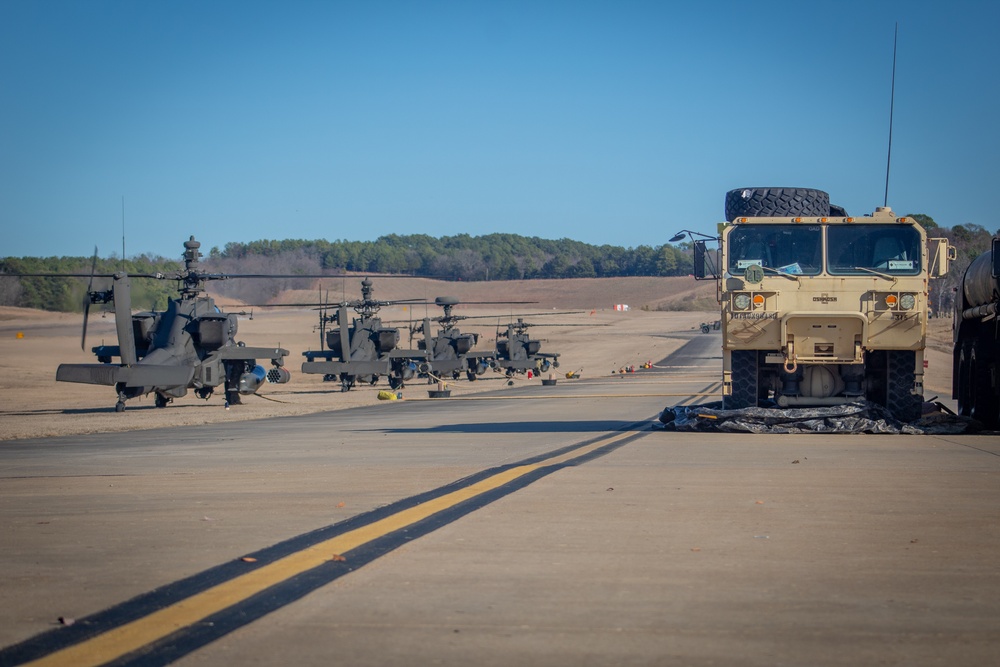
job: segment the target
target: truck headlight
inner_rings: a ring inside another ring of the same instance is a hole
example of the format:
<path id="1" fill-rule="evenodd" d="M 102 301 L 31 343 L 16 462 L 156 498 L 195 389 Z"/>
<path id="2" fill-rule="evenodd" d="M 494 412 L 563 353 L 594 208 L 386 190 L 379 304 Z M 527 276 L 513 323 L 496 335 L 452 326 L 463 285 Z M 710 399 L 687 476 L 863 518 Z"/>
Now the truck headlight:
<path id="1" fill-rule="evenodd" d="M 743 293 L 739 293 L 734 296 L 733 302 L 736 309 L 741 310 L 745 310 L 749 308 L 751 301 L 749 294 Z"/>
<path id="2" fill-rule="evenodd" d="M 899 300 L 899 304 L 901 308 L 905 310 L 909 310 L 914 308 L 916 302 L 915 295 L 907 293 L 901 295 Z"/>

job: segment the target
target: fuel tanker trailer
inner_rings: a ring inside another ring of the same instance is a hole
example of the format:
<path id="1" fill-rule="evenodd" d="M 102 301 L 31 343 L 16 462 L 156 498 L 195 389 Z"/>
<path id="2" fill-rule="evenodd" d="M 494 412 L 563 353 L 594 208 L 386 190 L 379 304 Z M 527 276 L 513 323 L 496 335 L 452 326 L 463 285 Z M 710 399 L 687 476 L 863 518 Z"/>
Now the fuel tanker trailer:
<path id="1" fill-rule="evenodd" d="M 974 418 L 992 429 L 1000 429 L 1000 322 L 998 318 L 998 303 L 1000 299 L 1000 235 L 992 240 L 992 248 L 975 259 L 968 268 L 963 278 L 956 303 L 954 327 L 953 370 L 953 396 L 957 401 L 960 414 Z"/>

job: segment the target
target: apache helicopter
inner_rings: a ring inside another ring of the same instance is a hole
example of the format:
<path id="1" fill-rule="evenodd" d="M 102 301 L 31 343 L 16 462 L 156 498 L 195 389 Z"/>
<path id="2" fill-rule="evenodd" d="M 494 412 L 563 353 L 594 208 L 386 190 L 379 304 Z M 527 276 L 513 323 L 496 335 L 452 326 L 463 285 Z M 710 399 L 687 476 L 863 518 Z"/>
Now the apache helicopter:
<path id="1" fill-rule="evenodd" d="M 208 274 L 199 271 L 200 243 L 192 236 L 184 244 L 184 270 L 171 274 L 95 274 L 97 255 L 96 247 L 90 274 L 16 274 L 23 276 L 50 277 L 90 277 L 85 299 L 81 348 L 85 348 L 88 315 L 91 304 L 113 303 L 118 345 L 102 345 L 92 348 L 100 364 L 62 364 L 57 368 L 56 381 L 114 386 L 118 397 L 115 412 L 124 412 L 126 400 L 154 393 L 156 407 L 164 407 L 174 399 L 185 396 L 189 388 L 200 398 L 208 399 L 218 386 L 225 384 L 225 406 L 241 403 L 240 396 L 255 393 L 263 383 L 286 383 L 290 376 L 282 364 L 288 351 L 281 348 L 248 347 L 234 339 L 237 329 L 237 313 L 224 313 L 204 291 L 206 281 L 234 278 L 273 278 L 290 276 Z M 134 278 L 178 281 L 179 297 L 170 299 L 166 311 L 132 313 L 130 281 Z M 94 278 L 112 278 L 111 287 L 105 290 L 93 290 Z M 266 369 L 257 363 L 257 358 L 270 358 L 272 368 Z M 112 364 L 113 357 L 119 357 L 120 363 Z"/>
<path id="2" fill-rule="evenodd" d="M 307 359 L 301 367 L 302 373 L 323 374 L 326 381 L 340 380 L 342 392 L 349 391 L 358 381 L 373 385 L 384 375 L 388 378 L 390 388 L 397 389 L 417 375 L 419 363 L 426 361 L 428 355 L 422 351 L 397 349 L 400 337 L 398 328 L 384 326 L 377 314 L 382 307 L 398 304 L 424 303 L 421 299 L 408 299 L 393 301 L 381 301 L 373 299 L 373 283 L 368 277 L 362 281 L 362 299 L 333 304 L 318 304 L 321 349 L 302 352 Z M 359 317 L 348 321 L 348 308 L 353 308 Z M 327 329 L 327 324 L 334 324 L 337 328 Z"/>
<path id="3" fill-rule="evenodd" d="M 462 333 L 456 326 L 458 321 L 466 319 L 482 319 L 487 317 L 491 319 L 496 316 L 470 316 L 454 315 L 452 309 L 461 302 L 457 297 L 440 296 L 435 299 L 434 304 L 443 307 L 444 315 L 435 318 L 425 317 L 421 323 L 410 326 L 411 342 L 415 334 L 422 333 L 424 338 L 418 340 L 418 349 L 427 353 L 427 360 L 417 367 L 422 375 L 434 374 L 441 377 L 449 373 L 453 379 L 458 379 L 464 370 L 469 381 L 473 381 L 489 369 L 491 358 L 489 354 L 480 356 L 468 356 L 478 342 L 479 333 Z M 523 304 L 532 302 L 464 302 L 468 304 Z M 435 336 L 432 329 L 432 322 L 438 323 L 441 327 Z"/>
<path id="4" fill-rule="evenodd" d="M 516 321 L 508 324 L 504 331 L 498 327 L 496 338 L 496 355 L 491 364 L 497 372 L 504 372 L 508 378 L 516 374 L 523 374 L 530 370 L 536 372 L 547 372 L 552 368 L 559 368 L 559 353 L 540 353 L 541 341 L 531 339 L 527 332 L 527 328 L 540 325 L 527 323 L 519 316 Z"/>
<path id="5" fill-rule="evenodd" d="M 495 350 L 492 357 L 488 359 L 489 366 L 496 372 L 503 372 L 508 379 L 516 374 L 524 374 L 530 371 L 537 374 L 548 372 L 551 368 L 559 368 L 559 353 L 541 353 L 540 349 L 542 341 L 531 339 L 527 332 L 528 328 L 538 326 L 577 327 L 589 327 L 610 326 L 606 324 L 577 324 L 555 323 L 535 324 L 526 322 L 521 315 L 513 315 L 509 317 L 517 317 L 516 321 L 512 321 L 504 328 L 497 322 L 496 329 Z M 568 314 L 577 314 L 583 311 L 535 313 L 532 317 Z"/>
<path id="6" fill-rule="evenodd" d="M 509 378 L 516 374 L 523 374 L 531 371 L 536 374 L 545 373 L 551 369 L 559 367 L 559 353 L 544 353 L 540 351 L 542 341 L 530 338 L 527 332 L 527 328 L 540 326 L 575 327 L 596 327 L 611 326 L 607 324 L 546 323 L 542 324 L 529 323 L 519 316 L 516 321 L 509 322 L 504 330 L 498 322 L 496 333 L 496 349 L 494 358 L 490 360 L 490 366 L 497 372 L 502 372 Z M 539 313 L 534 316 L 568 314 L 576 314 L 582 311 L 569 311 L 560 313 Z"/>

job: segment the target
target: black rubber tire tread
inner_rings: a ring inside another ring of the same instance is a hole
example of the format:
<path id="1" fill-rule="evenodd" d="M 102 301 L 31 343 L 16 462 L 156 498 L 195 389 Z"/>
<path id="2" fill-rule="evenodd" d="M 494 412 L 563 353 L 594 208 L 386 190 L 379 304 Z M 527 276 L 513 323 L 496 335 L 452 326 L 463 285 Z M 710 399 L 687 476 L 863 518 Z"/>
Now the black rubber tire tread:
<path id="1" fill-rule="evenodd" d="M 728 410 L 735 409 L 741 409 L 749 407 L 758 407 L 758 354 L 756 350 L 735 350 L 731 352 L 732 370 L 732 394 L 723 398 L 723 408 Z"/>
<path id="2" fill-rule="evenodd" d="M 828 193 L 820 190 L 805 188 L 761 187 L 735 189 L 727 192 L 725 199 L 725 210 L 726 220 L 730 222 L 739 217 L 778 217 L 801 216 L 829 216 L 831 208 Z"/>
<path id="3" fill-rule="evenodd" d="M 971 356 L 972 345 L 967 341 L 962 341 L 959 351 L 956 373 L 956 395 L 958 411 L 959 416 L 971 417 L 973 404 L 972 395 Z"/>
<path id="4" fill-rule="evenodd" d="M 972 404 L 971 417 L 979 421 L 990 430 L 1000 428 L 1000 402 L 997 395 L 998 388 L 992 385 L 993 376 L 996 372 L 996 355 L 989 348 L 987 341 L 980 339 L 972 349 L 971 376 L 971 383 L 974 387 L 972 398 Z"/>
<path id="5" fill-rule="evenodd" d="M 894 350 L 887 353 L 887 370 L 886 409 L 898 420 L 904 422 L 912 422 L 920 418 L 923 397 L 912 393 L 915 380 L 915 351 Z"/>

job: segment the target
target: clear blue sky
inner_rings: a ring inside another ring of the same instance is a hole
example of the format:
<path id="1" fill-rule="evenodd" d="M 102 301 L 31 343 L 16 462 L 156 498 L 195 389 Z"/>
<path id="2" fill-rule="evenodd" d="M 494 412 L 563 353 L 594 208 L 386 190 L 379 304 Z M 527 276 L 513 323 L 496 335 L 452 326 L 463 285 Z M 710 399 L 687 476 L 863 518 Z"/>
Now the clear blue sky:
<path id="1" fill-rule="evenodd" d="M 0 0 L 0 255 L 88 255 L 96 243 L 104 256 L 121 252 L 122 196 L 125 201 L 128 255 L 150 252 L 176 258 L 192 233 L 208 248 L 231 241 L 286 238 L 370 240 L 384 234 L 477 235 L 499 232 L 626 246 L 661 245 L 680 227 L 710 232 L 723 217 L 723 192 L 736 187 L 774 185 L 821 188 L 853 215 L 868 213 L 883 202 L 894 23 L 900 23 L 889 205 L 901 213 L 926 213 L 944 225 L 975 223 L 996 230 L 1000 108 L 1000 2 L 769 2 L 422 1 Z"/>

